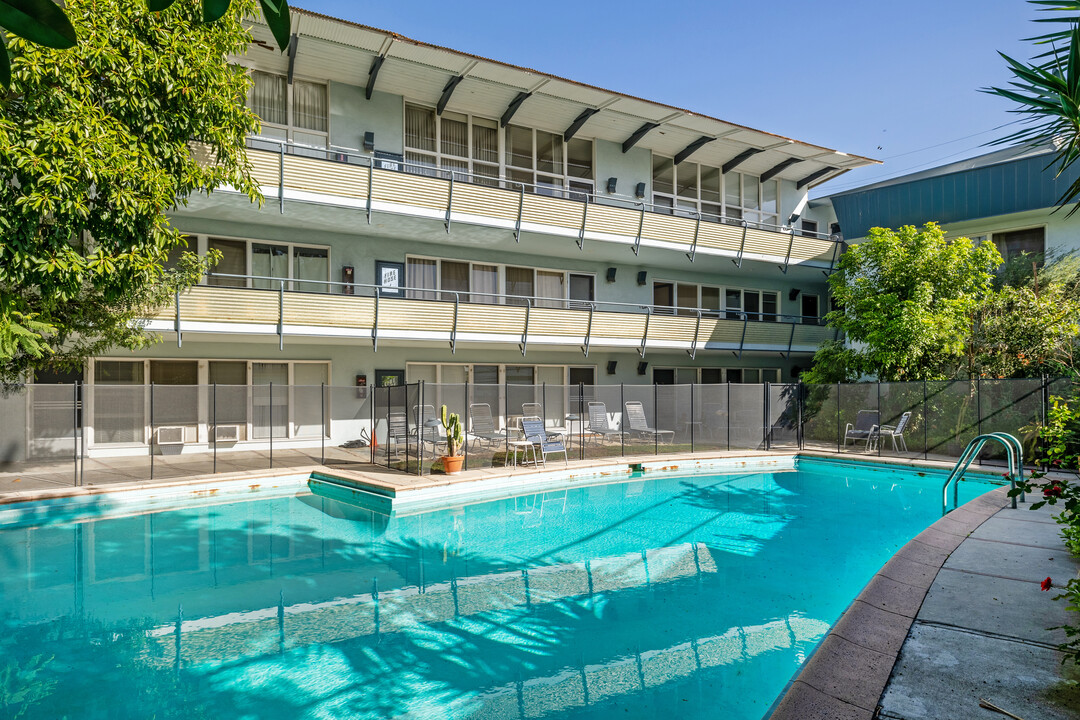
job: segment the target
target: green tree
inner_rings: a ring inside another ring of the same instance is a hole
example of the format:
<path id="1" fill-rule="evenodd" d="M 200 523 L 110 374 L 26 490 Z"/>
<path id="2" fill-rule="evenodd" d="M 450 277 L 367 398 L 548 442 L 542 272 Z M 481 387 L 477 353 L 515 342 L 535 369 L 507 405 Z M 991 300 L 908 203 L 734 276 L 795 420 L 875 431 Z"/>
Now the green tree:
<path id="1" fill-rule="evenodd" d="M 0 0 L 0 26 L 14 35 L 54 49 L 66 49 L 74 46 L 78 41 L 75 27 L 63 9 L 52 0 Z M 290 12 L 286 0 L 258 0 L 265 19 L 281 50 L 285 50 L 290 42 L 291 24 Z M 230 10 L 232 0 L 202 0 L 204 22 L 214 22 L 225 16 Z M 5 46 L 0 42 L 0 84 L 8 86 L 10 82 L 10 59 Z M 165 11 L 177 0 L 146 0 L 147 7 L 153 11 Z"/>
<path id="2" fill-rule="evenodd" d="M 814 368 L 803 378 L 808 382 L 835 382 L 870 375 L 884 381 L 918 380 L 951 377 L 964 358 L 972 313 L 991 291 L 994 270 L 1003 260 L 993 244 L 985 243 L 976 246 L 967 238 L 948 240 L 938 224 L 928 223 L 922 229 L 907 225 L 896 231 L 874 227 L 866 240 L 851 247 L 841 258 L 829 281 L 832 293 L 840 308 L 827 314 L 827 323 L 843 332 L 846 342 L 825 344 L 816 355 Z"/>
<path id="3" fill-rule="evenodd" d="M 227 63 L 226 56 L 246 52 L 250 37 L 241 20 L 255 9 L 254 0 L 235 0 L 221 21 L 204 24 L 197 0 L 181 0 L 164 12 L 153 13 L 137 0 L 70 0 L 65 7 L 82 41 L 70 50 L 56 50 L 10 36 L 12 82 L 0 106 L 0 351 L 0 381 L 15 382 L 42 365 L 76 366 L 87 356 L 112 347 L 139 348 L 155 340 L 138 323 L 174 293 L 193 284 L 205 263 L 188 252 L 176 270 L 165 270 L 167 257 L 186 243 L 165 215 L 190 197 L 228 184 L 255 200 L 260 199 L 245 152 L 245 137 L 258 128 L 258 120 L 243 104 L 250 80 L 242 68 Z"/>

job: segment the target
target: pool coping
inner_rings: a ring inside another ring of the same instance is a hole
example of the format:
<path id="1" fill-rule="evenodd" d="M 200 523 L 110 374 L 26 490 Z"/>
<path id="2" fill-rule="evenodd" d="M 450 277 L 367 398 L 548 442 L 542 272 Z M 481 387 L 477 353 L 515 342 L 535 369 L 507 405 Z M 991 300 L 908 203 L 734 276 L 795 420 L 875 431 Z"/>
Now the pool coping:
<path id="1" fill-rule="evenodd" d="M 910 541 L 886 562 L 833 626 L 774 705 L 768 720 L 873 720 L 902 648 L 927 594 L 949 556 L 981 525 L 1010 504 L 1007 487 L 1001 487 L 974 499 L 944 516 Z"/>

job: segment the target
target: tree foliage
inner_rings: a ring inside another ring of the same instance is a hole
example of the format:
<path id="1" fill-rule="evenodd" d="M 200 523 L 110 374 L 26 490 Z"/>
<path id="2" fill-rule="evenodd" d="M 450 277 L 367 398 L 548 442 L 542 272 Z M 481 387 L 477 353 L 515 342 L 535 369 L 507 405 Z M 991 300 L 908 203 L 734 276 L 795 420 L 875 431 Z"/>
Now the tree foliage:
<path id="1" fill-rule="evenodd" d="M 0 26 L 12 34 L 35 43 L 56 49 L 67 49 L 76 45 L 78 37 L 74 26 L 62 7 L 52 0 L 0 0 Z M 291 26 L 290 11 L 286 0 L 259 0 L 263 15 L 281 50 L 285 50 L 290 42 Z M 215 22 L 227 14 L 231 7 L 231 0 L 202 0 L 202 15 L 204 22 Z M 10 85 L 10 60 L 5 46 L 0 42 L 0 84 L 6 86 Z M 171 7 L 177 0 L 146 0 L 147 9 L 156 12 L 161 12 Z"/>
<path id="2" fill-rule="evenodd" d="M 1006 87 L 989 87 L 984 91 L 1012 101 L 1017 107 L 1010 112 L 1018 114 L 1024 123 L 1020 129 L 991 144 L 1044 146 L 1052 143 L 1057 149 L 1053 163 L 1059 176 L 1071 167 L 1080 157 L 1080 3 L 1073 0 L 1028 0 L 1041 10 L 1061 14 L 1039 18 L 1038 22 L 1063 24 L 1067 27 L 1029 39 L 1044 51 L 1031 62 L 1022 62 L 1000 52 L 1014 77 Z M 1080 177 L 1064 191 L 1057 204 L 1060 208 L 1073 204 L 1067 215 L 1072 215 L 1080 206 L 1076 202 L 1080 194 Z"/>
<path id="3" fill-rule="evenodd" d="M 76 365 L 87 356 L 115 346 L 137 349 L 153 341 L 137 323 L 179 290 L 194 284 L 205 264 L 189 252 L 175 270 L 165 270 L 167 254 L 185 243 L 165 214 L 194 194 L 228 185 L 258 199 L 245 151 L 245 137 L 258 128 L 258 120 L 243 104 L 250 80 L 241 68 L 228 64 L 227 55 L 246 52 L 250 37 L 241 20 L 255 9 L 254 0 L 233 0 L 227 14 L 214 24 L 204 24 L 197 0 L 180 0 L 163 12 L 151 13 L 140 0 L 70 0 L 65 7 L 81 41 L 70 50 L 55 50 L 9 35 L 12 82 L 0 105 L 0 380 L 13 383 L 43 364 Z"/>
<path id="4" fill-rule="evenodd" d="M 874 227 L 866 240 L 851 247 L 841 258 L 829 280 L 832 293 L 840 308 L 827 314 L 827 324 L 844 332 L 845 344 L 826 344 L 815 357 L 815 367 L 803 378 L 809 382 L 849 381 L 868 374 L 884 381 L 918 380 L 950 377 L 949 367 L 960 364 L 965 356 L 971 314 L 990 292 L 994 269 L 1003 261 L 993 244 L 985 243 L 975 246 L 967 237 L 948 241 L 938 224 L 928 223 L 921 228 L 905 226 L 896 231 Z"/>

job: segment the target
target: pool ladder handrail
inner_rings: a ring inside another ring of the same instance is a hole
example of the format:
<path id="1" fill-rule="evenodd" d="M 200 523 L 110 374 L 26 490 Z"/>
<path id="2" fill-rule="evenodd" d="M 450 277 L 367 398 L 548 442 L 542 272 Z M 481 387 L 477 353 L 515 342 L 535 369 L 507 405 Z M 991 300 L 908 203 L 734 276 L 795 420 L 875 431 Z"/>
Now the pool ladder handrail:
<path id="1" fill-rule="evenodd" d="M 951 484 L 953 488 L 953 510 L 958 506 L 958 484 L 972 462 L 979 454 L 986 443 L 991 440 L 999 441 L 1006 449 L 1010 487 L 1015 491 L 1017 479 L 1022 483 L 1024 479 L 1023 450 L 1020 441 L 1012 435 L 1004 432 L 993 432 L 979 435 L 970 441 L 951 472 L 943 487 L 942 515 L 949 513 L 948 504 L 948 489 Z M 1010 503 L 1013 509 L 1017 509 L 1017 500 L 1014 494 Z M 1021 502 L 1026 499 L 1021 491 L 1020 496 Z"/>

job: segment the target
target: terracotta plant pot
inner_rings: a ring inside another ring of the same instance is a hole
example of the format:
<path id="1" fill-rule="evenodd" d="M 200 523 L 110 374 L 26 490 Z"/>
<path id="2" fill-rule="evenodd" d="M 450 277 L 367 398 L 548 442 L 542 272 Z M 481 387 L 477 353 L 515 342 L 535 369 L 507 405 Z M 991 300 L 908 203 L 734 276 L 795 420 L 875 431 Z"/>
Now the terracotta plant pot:
<path id="1" fill-rule="evenodd" d="M 460 471 L 464 460 L 464 456 L 459 455 L 457 456 L 444 456 L 441 458 L 444 472 L 448 474 L 452 474 Z"/>

